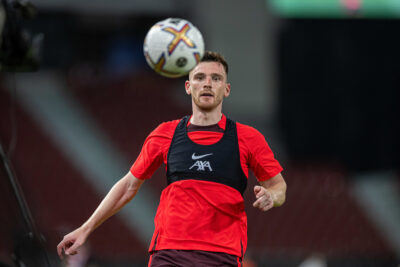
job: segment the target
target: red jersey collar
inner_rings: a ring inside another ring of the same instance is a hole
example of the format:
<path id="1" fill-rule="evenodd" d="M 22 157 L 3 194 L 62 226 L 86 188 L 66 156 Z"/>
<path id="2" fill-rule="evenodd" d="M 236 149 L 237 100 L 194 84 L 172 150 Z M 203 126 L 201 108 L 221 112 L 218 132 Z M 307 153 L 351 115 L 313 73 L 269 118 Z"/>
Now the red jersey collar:
<path id="1" fill-rule="evenodd" d="M 225 130 L 226 126 L 226 117 L 223 113 L 222 116 L 219 122 L 217 123 L 218 125 L 221 129 Z M 191 115 L 188 121 L 187 126 L 190 125 L 190 120 L 192 116 L 193 115 Z"/>

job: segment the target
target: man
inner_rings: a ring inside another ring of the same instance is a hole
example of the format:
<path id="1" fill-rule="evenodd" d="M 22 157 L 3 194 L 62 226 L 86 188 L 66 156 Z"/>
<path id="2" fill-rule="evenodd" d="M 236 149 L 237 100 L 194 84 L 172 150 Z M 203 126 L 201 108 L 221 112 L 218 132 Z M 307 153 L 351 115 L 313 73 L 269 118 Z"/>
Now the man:
<path id="1" fill-rule="evenodd" d="M 229 96 L 231 88 L 227 81 L 228 65 L 220 54 L 213 52 L 206 52 L 200 63 L 189 74 L 189 78 L 185 83 L 186 93 L 192 97 L 192 116 L 178 120 L 162 123 L 148 136 L 137 159 L 128 174 L 116 183 L 90 218 L 80 227 L 64 237 L 58 246 L 58 252 L 61 258 L 63 250 L 67 256 L 76 254 L 78 249 L 87 239 L 91 232 L 119 210 L 135 196 L 145 179 L 150 178 L 156 169 L 164 162 L 167 167 L 166 177 L 169 185 L 163 190 L 155 219 L 155 229 L 149 250 L 150 254 L 149 266 L 241 266 L 241 262 L 247 246 L 247 220 L 244 208 L 243 193 L 246 187 L 249 167 L 253 170 L 260 184 L 254 187 L 255 200 L 253 206 L 263 211 L 282 205 L 285 200 L 286 184 L 281 174 L 282 168 L 276 160 L 262 134 L 253 128 L 230 120 L 222 112 L 223 99 Z"/>

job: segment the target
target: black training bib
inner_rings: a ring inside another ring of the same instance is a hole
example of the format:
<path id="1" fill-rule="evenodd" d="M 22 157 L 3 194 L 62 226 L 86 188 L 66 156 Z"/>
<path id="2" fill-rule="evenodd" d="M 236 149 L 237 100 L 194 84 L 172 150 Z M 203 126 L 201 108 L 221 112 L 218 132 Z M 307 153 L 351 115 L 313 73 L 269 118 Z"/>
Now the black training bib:
<path id="1" fill-rule="evenodd" d="M 210 181 L 227 185 L 237 190 L 243 195 L 247 185 L 247 178 L 242 169 L 240 162 L 240 155 L 237 134 L 236 123 L 227 118 L 225 131 L 223 136 L 217 143 L 210 145 L 202 145 L 194 143 L 188 136 L 187 129 L 188 115 L 180 121 L 175 130 L 173 138 L 168 152 L 167 165 L 167 178 L 168 184 L 178 181 L 190 179 Z"/>

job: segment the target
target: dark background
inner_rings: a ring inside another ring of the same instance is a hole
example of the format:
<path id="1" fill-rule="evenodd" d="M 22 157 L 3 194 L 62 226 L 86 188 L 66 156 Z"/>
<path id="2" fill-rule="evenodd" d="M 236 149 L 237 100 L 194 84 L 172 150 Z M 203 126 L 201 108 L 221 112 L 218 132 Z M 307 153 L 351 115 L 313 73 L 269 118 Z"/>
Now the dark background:
<path id="1" fill-rule="evenodd" d="M 283 207 L 262 214 L 251 207 L 254 198 L 251 187 L 257 182 L 251 173 L 245 199 L 249 230 L 249 241 L 244 266 L 307 266 L 308 260 L 316 260 L 321 266 L 397 266 L 399 262 L 399 233 L 396 227 L 400 193 L 399 176 L 399 85 L 400 39 L 397 33 L 400 21 L 386 18 L 372 19 L 348 14 L 343 18 L 290 18 L 271 10 L 267 1 L 257 1 L 245 4 L 240 1 L 194 1 L 191 5 L 181 1 L 167 1 L 172 6 L 163 10 L 153 3 L 149 9 L 139 11 L 129 3 L 129 11 L 96 10 L 96 3 L 89 11 L 78 5 L 74 9 L 62 7 L 56 8 L 43 2 L 37 2 L 40 13 L 34 20 L 24 21 L 23 27 L 33 33 L 44 32 L 45 38 L 40 71 L 33 73 L 0 73 L 0 140 L 27 204 L 34 223 L 34 229 L 27 225 L 4 168 L 0 172 L 0 262 L 13 266 L 18 266 L 13 258 L 21 254 L 26 266 L 46 266 L 45 253 L 51 266 L 69 266 L 57 259 L 55 247 L 65 234 L 82 224 L 90 215 L 104 196 L 104 192 L 98 190 L 97 183 L 90 179 L 82 166 L 76 165 L 77 153 L 65 153 L 68 142 L 57 140 L 55 125 L 46 123 L 46 116 L 36 116 L 23 97 L 26 91 L 35 92 L 43 100 L 42 105 L 52 105 L 51 88 L 54 77 L 61 85 L 61 92 L 75 101 L 73 109 L 83 110 L 99 133 L 107 137 L 108 143 L 124 160 L 118 177 L 108 177 L 113 183 L 126 173 L 136 158 L 147 135 L 162 121 L 176 119 L 191 112 L 190 99 L 184 96 L 183 85 L 186 78 L 170 79 L 159 76 L 148 67 L 142 53 L 143 38 L 151 25 L 167 17 L 181 17 L 191 20 L 204 34 L 207 49 L 222 51 L 230 63 L 232 94 L 226 101 L 224 113 L 236 120 L 254 126 L 262 132 L 284 169 L 283 175 L 288 185 L 287 200 Z M 124 216 L 114 216 L 92 234 L 80 258 L 73 258 L 83 266 L 146 266 L 148 241 L 140 237 L 141 229 L 135 229 Z M 159 195 L 166 184 L 163 165 L 144 186 L 155 195 L 152 200 L 157 205 Z M 67 123 L 67 115 L 57 120 Z M 253 79 L 260 73 L 264 80 Z M 35 81 L 31 88 L 25 81 Z M 116 1 L 113 5 L 125 5 Z"/>

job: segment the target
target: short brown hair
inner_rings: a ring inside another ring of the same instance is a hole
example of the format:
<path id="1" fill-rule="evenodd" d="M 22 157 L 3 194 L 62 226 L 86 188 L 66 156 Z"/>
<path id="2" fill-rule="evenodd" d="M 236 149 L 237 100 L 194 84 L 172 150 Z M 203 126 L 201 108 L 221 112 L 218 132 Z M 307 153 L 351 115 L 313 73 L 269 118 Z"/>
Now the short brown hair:
<path id="1" fill-rule="evenodd" d="M 228 64 L 225 59 L 220 53 L 216 52 L 209 51 L 205 51 L 205 52 L 200 62 L 217 62 L 222 64 L 224 68 L 227 75 L 228 75 Z"/>

